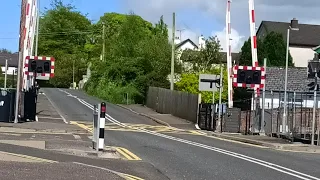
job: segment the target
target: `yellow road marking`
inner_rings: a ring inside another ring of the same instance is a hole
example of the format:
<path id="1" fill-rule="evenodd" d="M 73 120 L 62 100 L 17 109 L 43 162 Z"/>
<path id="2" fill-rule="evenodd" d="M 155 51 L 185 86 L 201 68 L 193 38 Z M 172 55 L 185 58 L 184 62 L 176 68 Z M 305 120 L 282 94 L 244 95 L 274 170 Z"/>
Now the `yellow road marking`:
<path id="1" fill-rule="evenodd" d="M 117 174 L 127 180 L 144 180 L 144 179 L 131 175 L 122 173 L 119 173 Z"/>
<path id="2" fill-rule="evenodd" d="M 70 124 L 76 125 L 92 133 L 93 131 L 93 129 L 83 124 L 75 122 L 76 121 L 70 121 Z"/>
<path id="3" fill-rule="evenodd" d="M 130 160 L 135 160 L 137 161 L 142 160 L 140 158 L 128 150 L 124 148 L 120 147 L 116 147 L 117 152 L 119 153 L 127 159 Z"/>
<path id="4" fill-rule="evenodd" d="M 20 154 L 11 153 L 2 151 L 1 151 L 0 152 L 1 153 L 14 156 L 28 159 L 33 160 L 40 161 L 40 162 L 55 163 L 59 163 L 56 161 L 50 160 L 36 157 Z"/>

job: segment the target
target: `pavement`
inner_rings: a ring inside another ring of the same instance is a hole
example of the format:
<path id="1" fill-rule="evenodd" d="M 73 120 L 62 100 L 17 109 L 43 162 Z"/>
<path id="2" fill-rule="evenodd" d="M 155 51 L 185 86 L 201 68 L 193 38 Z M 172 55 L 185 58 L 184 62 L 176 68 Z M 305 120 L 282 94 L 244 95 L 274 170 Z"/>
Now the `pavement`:
<path id="1" fill-rule="evenodd" d="M 185 179 L 203 179 L 236 180 L 243 179 L 250 180 L 263 179 L 261 180 L 270 179 L 288 180 L 297 179 L 319 179 L 320 173 L 318 169 L 320 160 L 320 155 L 315 153 L 307 153 L 280 151 L 260 145 L 250 144 L 232 140 L 224 139 L 210 135 L 206 132 L 200 131 L 194 128 L 193 124 L 177 121 L 167 126 L 129 109 L 125 109 L 116 105 L 107 102 L 107 110 L 105 130 L 105 144 L 108 146 L 125 148 L 137 157 L 126 161 L 132 166 L 119 166 L 119 170 L 127 170 L 126 173 L 134 175 L 144 179 L 172 179 L 176 180 Z M 42 90 L 45 94 L 54 104 L 67 123 L 84 129 L 88 131 L 92 130 L 92 111 L 94 105 L 102 102 L 102 100 L 90 96 L 79 90 L 61 89 L 48 88 Z M 170 118 L 174 118 L 170 115 L 156 115 L 153 111 L 153 115 L 165 122 Z M 113 159 L 107 168 L 118 167 L 119 160 Z M 100 166 L 98 158 L 93 163 L 99 163 L 94 166 Z M 88 160 L 80 162 L 89 163 Z M 162 116 L 167 118 L 161 119 Z M 147 114 L 145 111 L 141 113 Z"/>
<path id="2" fill-rule="evenodd" d="M 206 131 L 200 131 L 202 132 L 207 134 L 207 135 L 216 137 L 225 140 L 233 141 L 243 143 L 250 145 L 256 145 L 271 148 L 276 150 L 296 152 L 315 153 L 320 153 L 320 146 L 312 146 L 308 144 L 296 143 L 292 143 L 285 139 L 278 138 L 266 136 L 252 135 L 243 135 L 240 133 L 218 133 Z M 130 105 L 117 105 L 127 110 L 129 110 L 136 114 L 138 114 L 151 119 L 160 124 L 171 127 L 181 128 L 196 129 L 194 124 L 183 119 L 173 116 L 169 114 L 161 114 L 156 112 L 150 108 L 143 105 L 135 104 Z"/>

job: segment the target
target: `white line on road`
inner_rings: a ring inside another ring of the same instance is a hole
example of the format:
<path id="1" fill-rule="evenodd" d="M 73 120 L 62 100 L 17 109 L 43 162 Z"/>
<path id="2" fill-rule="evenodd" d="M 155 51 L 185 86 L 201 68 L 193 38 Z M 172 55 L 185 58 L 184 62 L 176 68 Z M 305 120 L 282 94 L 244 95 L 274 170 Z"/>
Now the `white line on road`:
<path id="1" fill-rule="evenodd" d="M 179 142 L 191 145 L 213 151 L 217 152 L 230 156 L 250 162 L 256 164 L 269 168 L 282 173 L 296 177 L 300 179 L 307 180 L 320 180 L 320 178 L 315 177 L 295 170 L 288 168 L 272 163 L 262 160 L 245 155 L 226 150 L 203 144 L 183 139 L 170 136 L 141 128 L 139 128 L 131 127 L 122 123 L 118 121 L 112 117 L 110 115 L 106 114 L 106 119 L 109 121 L 122 127 L 128 127 L 150 134 Z M 92 110 L 93 110 L 93 105 L 90 104 L 83 100 L 77 98 L 80 103 Z"/>
<path id="2" fill-rule="evenodd" d="M 130 180 L 143 180 L 143 179 L 138 177 L 123 173 L 111 170 L 112 169 L 109 169 L 97 166 L 86 164 L 78 162 L 72 162 L 75 164 L 81 165 L 85 166 L 99 169 L 107 171 L 115 174 L 123 178 Z"/>
<path id="3" fill-rule="evenodd" d="M 60 116 L 65 124 L 69 124 L 68 123 L 65 118 L 60 111 L 51 100 L 45 93 L 44 96 L 46 96 L 46 97 L 51 104 Z"/>

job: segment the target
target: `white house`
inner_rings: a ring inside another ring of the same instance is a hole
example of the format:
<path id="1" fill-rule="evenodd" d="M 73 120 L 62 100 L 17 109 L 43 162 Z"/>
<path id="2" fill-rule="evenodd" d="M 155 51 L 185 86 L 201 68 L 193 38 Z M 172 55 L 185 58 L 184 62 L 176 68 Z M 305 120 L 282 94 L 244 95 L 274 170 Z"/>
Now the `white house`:
<path id="1" fill-rule="evenodd" d="M 304 24 L 299 24 L 297 19 L 293 18 L 290 23 L 282 22 L 266 21 L 262 21 L 257 31 L 257 37 L 262 38 L 266 36 L 270 32 L 274 31 L 282 34 L 285 42 L 287 42 L 287 31 L 290 27 L 290 33 L 289 48 L 291 56 L 292 56 L 295 67 L 307 67 L 308 60 L 312 60 L 314 56 L 314 52 L 313 48 L 320 45 L 320 25 Z M 292 29 L 291 27 L 296 27 Z"/>
<path id="2" fill-rule="evenodd" d="M 10 75 L 17 74 L 18 61 L 19 57 L 18 58 L 18 53 L 13 53 L 13 54 L 2 52 L 0 52 L 0 65 L 2 73 L 3 74 L 5 74 L 6 68 L 5 70 L 6 59 L 8 63 L 8 65 L 7 74 Z"/>

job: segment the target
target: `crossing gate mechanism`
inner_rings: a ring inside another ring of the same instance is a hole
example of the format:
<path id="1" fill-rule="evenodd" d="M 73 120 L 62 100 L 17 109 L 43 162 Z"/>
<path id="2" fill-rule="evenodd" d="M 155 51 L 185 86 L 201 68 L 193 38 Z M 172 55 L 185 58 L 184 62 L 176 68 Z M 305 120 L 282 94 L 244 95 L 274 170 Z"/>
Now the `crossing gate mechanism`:
<path id="1" fill-rule="evenodd" d="M 52 57 L 38 56 L 28 56 L 26 57 L 25 66 L 25 75 L 34 76 L 35 73 L 37 75 L 36 79 L 43 80 L 48 80 L 53 77 L 54 77 L 55 61 L 56 60 Z"/>
<path id="2" fill-rule="evenodd" d="M 265 85 L 265 68 L 263 67 L 242 66 L 241 66 L 234 66 L 233 71 L 233 86 L 236 87 L 242 87 L 255 88 L 262 89 Z"/>

